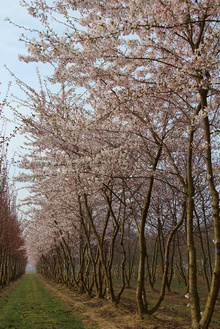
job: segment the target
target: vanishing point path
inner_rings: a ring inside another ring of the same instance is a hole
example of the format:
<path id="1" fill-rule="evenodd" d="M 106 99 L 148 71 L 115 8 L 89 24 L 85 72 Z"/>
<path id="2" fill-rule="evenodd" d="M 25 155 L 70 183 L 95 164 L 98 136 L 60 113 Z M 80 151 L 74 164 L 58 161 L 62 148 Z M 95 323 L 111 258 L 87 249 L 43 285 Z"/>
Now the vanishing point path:
<path id="1" fill-rule="evenodd" d="M 5 329 L 9 328 L 14 329 L 76 329 L 84 329 L 85 327 L 80 321 L 78 316 L 74 314 L 72 310 L 68 308 L 62 301 L 53 296 L 49 290 L 44 287 L 39 283 L 35 274 L 26 274 L 19 284 L 10 292 L 9 296 L 1 298 L 1 290 L 0 293 L 0 329 Z"/>

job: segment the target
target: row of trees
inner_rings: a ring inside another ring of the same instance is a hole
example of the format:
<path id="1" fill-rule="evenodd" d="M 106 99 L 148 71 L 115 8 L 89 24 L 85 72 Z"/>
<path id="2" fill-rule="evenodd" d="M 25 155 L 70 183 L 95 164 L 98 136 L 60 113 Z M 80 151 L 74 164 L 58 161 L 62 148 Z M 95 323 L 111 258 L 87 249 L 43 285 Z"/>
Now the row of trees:
<path id="1" fill-rule="evenodd" d="M 26 253 L 24 247 L 24 240 L 22 236 L 22 230 L 17 216 L 16 201 L 12 191 L 9 184 L 8 172 L 7 155 L 7 145 L 6 147 L 7 140 L 4 133 L 4 119 L 2 113 L 3 104 L 0 104 L 0 116 L 2 127 L 1 131 L 0 152 L 0 286 L 3 286 L 9 284 L 9 282 L 16 279 L 24 274 L 27 261 Z"/>
<path id="2" fill-rule="evenodd" d="M 23 157 L 20 167 L 29 170 L 18 177 L 22 181 L 31 183 L 31 198 L 26 200 L 26 206 L 30 205 L 25 223 L 25 237 L 28 253 L 40 272 L 51 279 L 59 280 L 97 297 L 108 297 L 114 303 L 118 303 L 125 287 L 130 281 L 135 268 L 134 263 L 138 264 L 136 274 L 137 284 L 136 297 L 139 314 L 152 314 L 157 310 L 172 279 L 175 268 L 188 288 L 192 322 L 192 328 L 208 328 L 219 291 L 220 279 L 219 169 L 219 68 L 220 60 L 219 29 L 220 15 L 218 1 L 212 0 L 138 1 L 132 0 L 116 1 L 53 1 L 35 1 L 30 4 L 23 2 L 31 15 L 40 19 L 45 29 L 31 39 L 23 38 L 28 47 L 29 56 L 19 56 L 23 61 L 49 63 L 54 69 L 54 74 L 42 81 L 39 75 L 39 89 L 28 85 L 15 78 L 27 97 L 19 102 L 30 110 L 30 115 L 20 115 L 23 125 L 23 132 L 29 134 L 27 155 Z M 145 289 L 146 277 L 152 288 L 157 274 L 162 278 L 161 292 L 157 302 L 150 308 Z M 202 263 L 204 277 L 209 291 L 205 309 L 201 311 L 197 284 L 198 270 Z M 121 275 L 121 288 L 115 292 L 112 276 L 115 272 Z M 53 15 L 57 30 L 53 29 L 49 19 Z"/>

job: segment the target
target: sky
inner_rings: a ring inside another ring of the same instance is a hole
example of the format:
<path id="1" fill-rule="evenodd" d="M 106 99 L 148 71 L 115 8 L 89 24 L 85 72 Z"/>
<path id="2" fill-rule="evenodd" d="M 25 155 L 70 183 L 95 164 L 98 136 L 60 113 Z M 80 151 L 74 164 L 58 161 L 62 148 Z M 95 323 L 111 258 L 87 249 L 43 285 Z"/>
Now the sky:
<path id="1" fill-rule="evenodd" d="M 29 15 L 26 9 L 19 5 L 19 0 L 0 0 L 0 30 L 1 34 L 0 43 L 0 70 L 1 78 L 0 80 L 2 85 L 1 88 L 1 93 L 7 89 L 8 82 L 13 79 L 4 67 L 5 64 L 15 75 L 24 80 L 29 84 L 33 78 L 34 69 L 33 64 L 29 65 L 21 62 L 18 59 L 18 54 L 26 54 L 26 48 L 24 43 L 18 40 L 24 31 L 4 20 L 7 18 L 7 17 L 16 24 L 19 25 L 32 28 L 34 27 L 37 28 L 41 26 L 33 17 Z"/>
<path id="2" fill-rule="evenodd" d="M 20 0 L 0 0 L 0 76 L 0 102 L 4 99 L 8 89 L 9 84 L 11 84 L 9 92 L 8 99 L 11 103 L 13 99 L 12 94 L 18 97 L 22 97 L 21 91 L 8 71 L 5 67 L 5 65 L 21 80 L 30 85 L 37 83 L 37 78 L 36 69 L 39 65 L 36 63 L 27 64 L 19 61 L 18 54 L 27 54 L 25 44 L 19 40 L 19 39 L 24 31 L 4 20 L 8 17 L 8 18 L 16 24 L 19 25 L 32 28 L 41 28 L 40 23 L 28 14 L 27 10 L 19 4 Z M 8 156 L 9 165 L 13 156 L 22 152 L 22 148 L 21 148 L 24 142 L 24 136 L 17 134 L 11 141 L 9 145 Z M 6 107 L 5 111 L 5 115 L 11 122 L 7 122 L 6 133 L 7 137 L 12 132 L 16 124 L 14 115 L 10 109 Z M 16 182 L 16 188 L 18 188 L 18 202 L 28 195 L 27 189 L 19 189 L 23 186 Z M 10 176 L 17 175 L 20 169 L 12 165 L 10 167 Z M 21 107 L 20 111 L 25 111 Z"/>
<path id="3" fill-rule="evenodd" d="M 7 100 L 15 107 L 15 103 L 13 103 L 13 95 L 22 99 L 23 95 L 15 80 L 5 66 L 18 78 L 29 86 L 37 89 L 38 79 L 36 69 L 38 67 L 41 77 L 52 74 L 51 67 L 48 67 L 47 64 L 37 63 L 26 63 L 19 61 L 18 56 L 19 54 L 26 55 L 27 53 L 25 43 L 19 40 L 23 34 L 32 37 L 36 36 L 27 31 L 28 28 L 42 31 L 42 26 L 38 19 L 33 18 L 28 12 L 26 8 L 20 5 L 20 0 L 0 0 L 0 103 L 4 99 L 10 83 L 10 87 Z M 10 140 L 8 151 L 8 157 L 9 165 L 11 162 L 9 174 L 11 179 L 15 176 L 19 174 L 20 169 L 10 160 L 13 158 L 18 159 L 17 156 L 24 153 L 22 146 L 24 146 L 25 136 L 16 133 L 16 136 Z M 5 115 L 9 120 L 7 123 L 6 136 L 9 136 L 13 131 L 17 123 L 12 111 L 8 108 L 5 109 Z M 15 183 L 15 186 L 18 190 L 18 205 L 25 198 L 28 196 L 28 190 L 20 183 Z M 58 33 L 63 34 L 63 26 L 54 21 L 49 23 Z M 27 109 L 19 108 L 19 111 L 23 114 L 28 114 Z M 47 0 L 47 3 L 52 4 L 54 0 Z M 6 19 L 9 18 L 14 24 L 9 23 Z M 26 28 L 25 30 L 17 26 L 22 26 Z M 74 12 L 74 15 L 78 16 L 78 12 Z M 26 2 L 31 3 L 31 0 L 26 0 Z M 58 18 L 62 21 L 62 16 Z"/>

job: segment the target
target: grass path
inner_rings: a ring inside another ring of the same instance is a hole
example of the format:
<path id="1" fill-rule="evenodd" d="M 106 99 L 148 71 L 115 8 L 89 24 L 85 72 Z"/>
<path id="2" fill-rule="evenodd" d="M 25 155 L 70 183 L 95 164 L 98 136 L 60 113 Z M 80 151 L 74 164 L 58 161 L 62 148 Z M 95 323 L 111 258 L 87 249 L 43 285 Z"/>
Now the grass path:
<path id="1" fill-rule="evenodd" d="M 12 291 L 8 297 L 0 300 L 0 329 L 5 329 L 9 328 L 14 329 L 74 329 L 84 329 L 85 327 L 80 321 L 76 314 L 75 316 L 70 308 L 69 310 L 64 303 L 52 295 L 50 291 L 42 286 L 38 281 L 35 274 L 26 274 L 24 278 L 18 286 Z"/>
<path id="2" fill-rule="evenodd" d="M 137 312 L 137 308 L 135 298 L 135 283 L 130 289 L 126 289 L 119 305 L 115 307 L 108 301 L 103 299 L 91 298 L 84 294 L 80 294 L 75 291 L 64 286 L 47 280 L 40 275 L 30 274 L 26 275 L 4 288 L 0 290 L 0 329 L 9 329 L 80 329 L 114 329 L 118 328 L 125 329 L 186 329 L 190 329 L 190 311 L 187 305 L 187 301 L 184 296 L 185 292 L 179 285 L 173 286 L 173 291 L 166 294 L 165 299 L 161 306 L 155 314 L 151 316 L 145 315 L 142 320 Z M 220 300 L 218 300 L 215 309 L 210 329 L 220 329 Z M 150 298 L 151 304 L 155 302 L 159 294 L 157 290 L 153 291 L 147 290 L 148 298 Z M 207 293 L 201 281 L 200 287 L 204 288 L 200 293 L 200 300 L 203 307 L 204 305 Z"/>

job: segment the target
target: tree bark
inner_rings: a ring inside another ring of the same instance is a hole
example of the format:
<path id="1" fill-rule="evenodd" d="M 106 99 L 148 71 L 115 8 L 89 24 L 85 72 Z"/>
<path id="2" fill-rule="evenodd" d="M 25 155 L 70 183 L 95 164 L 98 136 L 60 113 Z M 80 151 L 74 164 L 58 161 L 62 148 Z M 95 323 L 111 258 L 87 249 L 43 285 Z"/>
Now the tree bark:
<path id="1" fill-rule="evenodd" d="M 141 315 L 147 313 L 148 309 L 148 306 L 145 294 L 145 287 L 144 283 L 145 273 L 145 265 L 146 249 L 145 232 L 145 228 L 147 216 L 150 204 L 152 191 L 153 190 L 154 176 L 152 175 L 149 182 L 147 193 L 144 206 L 142 210 L 141 219 L 139 230 L 139 250 L 140 248 L 139 262 L 138 275 L 137 282 L 136 297 L 138 309 L 138 311 Z M 153 166 L 153 171 L 155 171 L 162 151 L 162 146 L 160 146 L 158 150 L 157 155 L 154 161 Z"/>
<path id="2" fill-rule="evenodd" d="M 186 219 L 187 225 L 187 248 L 189 260 L 188 259 L 189 287 L 189 298 L 191 314 L 192 326 L 193 329 L 199 328 L 200 314 L 200 307 L 198 294 L 197 287 L 197 274 L 196 253 L 196 249 L 194 243 L 193 221 L 194 203 L 194 185 L 192 173 L 192 146 L 194 133 L 195 131 L 193 125 L 191 125 L 191 129 L 189 133 L 188 145 L 187 164 L 187 221 Z"/>
<path id="3" fill-rule="evenodd" d="M 215 253 L 215 257 L 213 273 L 210 287 L 210 291 L 208 297 L 201 321 L 200 321 L 202 328 L 206 329 L 209 325 L 214 309 L 215 304 L 217 299 L 220 287 L 220 232 L 219 209 L 219 196 L 218 192 L 215 187 L 212 163 L 211 147 L 210 132 L 210 127 L 208 113 L 203 120 L 204 136 L 206 143 L 206 166 L 208 182 L 210 193 L 212 197 L 213 220 L 214 234 Z M 200 93 L 201 97 L 201 102 L 203 111 L 205 111 L 207 106 L 207 91 L 202 89 Z"/>

